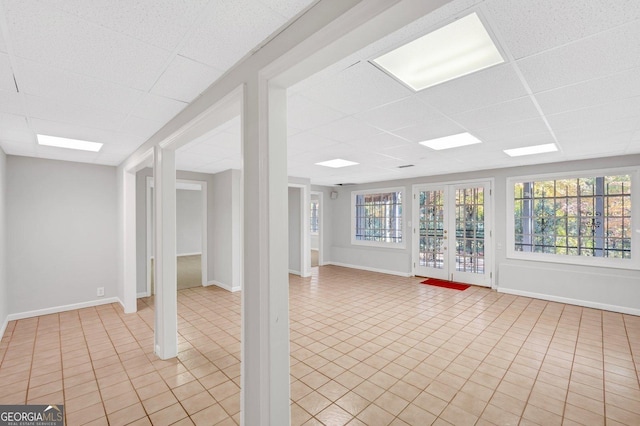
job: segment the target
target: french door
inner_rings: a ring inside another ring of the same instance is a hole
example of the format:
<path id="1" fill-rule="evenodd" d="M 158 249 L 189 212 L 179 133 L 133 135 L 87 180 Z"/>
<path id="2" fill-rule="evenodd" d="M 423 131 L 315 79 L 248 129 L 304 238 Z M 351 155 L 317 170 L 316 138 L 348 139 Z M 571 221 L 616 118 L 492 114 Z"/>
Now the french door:
<path id="1" fill-rule="evenodd" d="M 491 286 L 492 275 L 490 259 L 490 209 L 491 186 L 489 181 L 441 185 L 422 185 L 414 187 L 413 259 L 415 275 L 485 286 Z"/>

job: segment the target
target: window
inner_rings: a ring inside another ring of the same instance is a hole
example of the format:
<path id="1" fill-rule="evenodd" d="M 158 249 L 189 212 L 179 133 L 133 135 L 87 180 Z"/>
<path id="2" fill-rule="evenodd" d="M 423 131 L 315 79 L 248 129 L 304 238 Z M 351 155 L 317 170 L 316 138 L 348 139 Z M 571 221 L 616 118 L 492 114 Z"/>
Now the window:
<path id="1" fill-rule="evenodd" d="M 316 235 L 319 231 L 319 200 L 311 200 L 310 207 L 310 232 Z"/>
<path id="2" fill-rule="evenodd" d="M 629 261 L 632 257 L 632 242 L 633 238 L 632 219 L 632 186 L 633 174 L 604 174 L 576 177 L 517 179 L 512 180 L 513 197 L 512 224 L 513 238 L 510 254 L 520 258 L 531 258 L 540 255 L 561 258 L 572 263 L 597 264 L 585 258 L 617 259 L 612 262 Z"/>
<path id="3" fill-rule="evenodd" d="M 402 190 L 386 190 L 384 191 L 356 192 L 352 193 L 352 202 L 353 234 L 352 243 L 359 244 L 403 247 L 402 222 Z"/>

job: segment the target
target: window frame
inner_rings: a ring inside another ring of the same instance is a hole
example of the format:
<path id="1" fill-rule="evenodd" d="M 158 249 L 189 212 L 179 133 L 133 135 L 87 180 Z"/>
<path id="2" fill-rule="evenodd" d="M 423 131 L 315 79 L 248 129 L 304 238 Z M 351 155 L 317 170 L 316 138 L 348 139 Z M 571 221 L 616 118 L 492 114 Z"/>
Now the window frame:
<path id="1" fill-rule="evenodd" d="M 640 269 L 640 232 L 638 228 L 640 224 L 640 170 L 636 167 L 623 167 L 614 169 L 593 169 L 568 172 L 516 176 L 507 178 L 506 185 L 506 222 L 507 226 L 506 233 L 506 259 L 512 259 L 596 267 L 636 270 Z M 630 175 L 631 185 L 631 258 L 627 259 L 556 254 L 515 251 L 515 202 L 514 197 L 515 184 L 525 182 L 584 178 L 623 175 Z"/>
<path id="2" fill-rule="evenodd" d="M 406 203 L 405 199 L 406 189 L 405 187 L 393 187 L 389 188 L 368 189 L 353 191 L 351 193 L 351 204 L 350 208 L 351 216 L 351 244 L 354 245 L 395 249 L 405 249 L 407 236 L 406 229 Z M 402 233 L 402 238 L 401 242 L 388 242 L 376 241 L 358 240 L 356 237 L 356 197 L 359 195 L 369 195 L 378 194 L 393 193 L 395 192 L 400 193 L 401 201 L 401 207 L 402 211 L 401 216 L 401 225 L 400 229 Z"/>

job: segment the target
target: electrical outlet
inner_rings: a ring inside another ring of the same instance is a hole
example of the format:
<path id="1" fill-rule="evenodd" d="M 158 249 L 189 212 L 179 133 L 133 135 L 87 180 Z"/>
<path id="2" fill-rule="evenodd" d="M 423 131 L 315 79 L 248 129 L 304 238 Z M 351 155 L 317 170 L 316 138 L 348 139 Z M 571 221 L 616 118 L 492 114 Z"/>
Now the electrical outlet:
<path id="1" fill-rule="evenodd" d="M 98 287 L 97 290 L 97 296 L 100 297 L 104 296 L 104 287 Z"/>

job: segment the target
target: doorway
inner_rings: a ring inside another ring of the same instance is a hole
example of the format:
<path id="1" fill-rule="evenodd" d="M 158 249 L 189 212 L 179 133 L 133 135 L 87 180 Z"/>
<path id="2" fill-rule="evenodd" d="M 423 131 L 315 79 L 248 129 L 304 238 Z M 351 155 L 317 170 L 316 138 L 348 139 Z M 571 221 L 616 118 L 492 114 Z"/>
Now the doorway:
<path id="1" fill-rule="evenodd" d="M 194 180 L 176 179 L 176 254 L 177 286 L 178 290 L 194 287 L 205 286 L 207 282 L 207 182 Z M 154 257 L 153 224 L 154 220 L 153 209 L 154 186 L 152 177 L 147 176 L 147 257 L 147 296 L 155 294 L 154 281 Z"/>
<path id="2" fill-rule="evenodd" d="M 414 275 L 448 280 L 490 287 L 492 282 L 491 243 L 492 232 L 489 226 L 492 222 L 491 209 L 491 181 L 427 185 L 414 186 L 413 196 L 414 200 L 414 234 L 413 255 Z"/>

